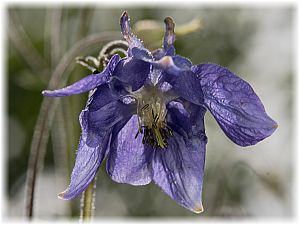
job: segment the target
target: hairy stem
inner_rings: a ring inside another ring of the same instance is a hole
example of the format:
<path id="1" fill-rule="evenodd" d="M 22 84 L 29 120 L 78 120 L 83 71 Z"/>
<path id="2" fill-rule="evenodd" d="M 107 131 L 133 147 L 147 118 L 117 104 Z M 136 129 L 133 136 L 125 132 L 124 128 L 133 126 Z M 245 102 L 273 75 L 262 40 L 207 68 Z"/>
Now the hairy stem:
<path id="1" fill-rule="evenodd" d="M 96 181 L 96 176 L 89 185 L 88 187 L 82 195 L 81 202 L 81 221 L 88 222 L 90 222 L 92 217 L 92 215 L 94 208 L 95 195 Z"/>

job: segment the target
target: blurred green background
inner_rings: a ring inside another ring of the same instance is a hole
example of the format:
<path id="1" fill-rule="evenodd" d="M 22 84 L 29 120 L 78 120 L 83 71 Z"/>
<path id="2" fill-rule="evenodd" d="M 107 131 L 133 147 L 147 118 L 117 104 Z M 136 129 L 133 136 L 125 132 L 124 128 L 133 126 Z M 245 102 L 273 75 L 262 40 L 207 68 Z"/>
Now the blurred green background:
<path id="1" fill-rule="evenodd" d="M 263 102 L 269 115 L 279 124 L 279 128 L 271 137 L 252 147 L 242 148 L 235 145 L 226 137 L 208 111 L 205 118 L 208 141 L 203 193 L 203 203 L 205 211 L 201 215 L 194 214 L 179 206 L 153 184 L 139 187 L 115 183 L 108 177 L 103 164 L 98 172 L 95 217 L 117 217 L 121 216 L 142 217 L 179 217 L 186 216 L 198 218 L 209 217 L 291 217 L 293 213 L 292 191 L 293 183 L 293 136 L 292 132 L 293 116 L 293 102 L 295 71 L 295 25 L 295 10 L 292 6 L 268 7 L 249 7 L 241 5 L 223 6 L 196 5 L 190 8 L 178 7 L 152 8 L 148 7 L 138 8 L 110 8 L 99 5 L 82 7 L 72 6 L 50 6 L 44 7 L 11 5 L 7 7 L 6 46 L 6 63 L 8 94 L 8 120 L 9 136 L 7 161 L 6 191 L 7 210 L 4 215 L 9 218 L 23 218 L 26 172 L 31 142 L 42 99 L 41 91 L 45 89 L 56 67 L 68 51 L 82 39 L 90 35 L 106 31 L 116 31 L 120 36 L 119 17 L 124 10 L 128 10 L 134 30 L 149 48 L 153 49 L 159 46 L 163 37 L 164 19 L 167 15 L 173 17 L 179 32 L 175 44 L 178 54 L 190 58 L 193 63 L 212 62 L 225 66 L 250 83 Z M 77 218 L 79 214 L 80 202 L 79 198 L 71 202 L 59 200 L 56 194 L 66 188 L 69 182 L 69 175 L 73 166 L 80 133 L 78 117 L 87 99 L 87 93 L 60 99 L 54 119 L 46 152 L 44 169 L 38 176 L 34 213 L 36 217 L 44 219 Z M 71 83 L 89 74 L 88 70 L 75 63 L 75 56 L 64 75 L 68 77 L 67 84 Z M 96 56 L 106 42 L 77 55 L 82 56 L 91 55 Z M 200 19 L 200 29 L 185 31 L 184 26 L 197 26 L 190 22 L 196 18 Z M 150 24 L 137 22 L 144 19 L 153 20 Z"/>

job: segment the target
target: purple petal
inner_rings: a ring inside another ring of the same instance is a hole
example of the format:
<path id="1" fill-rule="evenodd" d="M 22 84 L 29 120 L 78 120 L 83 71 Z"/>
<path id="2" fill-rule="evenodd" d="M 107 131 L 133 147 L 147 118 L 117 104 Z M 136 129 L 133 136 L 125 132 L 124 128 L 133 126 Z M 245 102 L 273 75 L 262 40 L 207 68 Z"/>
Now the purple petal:
<path id="1" fill-rule="evenodd" d="M 196 66 L 192 67 L 192 71 L 196 73 L 200 80 L 204 96 L 205 105 L 211 112 L 227 136 L 238 145 L 245 146 L 253 145 L 271 135 L 277 127 L 276 122 L 269 117 L 266 112 L 262 103 L 259 98 L 248 83 L 237 76 L 224 67 L 214 64 L 201 64 Z"/>
<path id="2" fill-rule="evenodd" d="M 172 74 L 165 74 L 164 76 L 164 80 L 171 84 L 173 86 L 172 88 L 176 93 L 178 95 L 186 100 L 195 104 L 202 105 L 204 100 L 203 99 L 203 95 L 200 83 L 196 75 L 190 71 L 182 71 L 179 76 L 175 76 Z"/>
<path id="3" fill-rule="evenodd" d="M 78 148 L 75 165 L 72 173 L 70 186 L 64 192 L 59 195 L 60 198 L 68 200 L 75 197 L 85 190 L 94 177 L 99 167 L 106 155 L 108 142 L 113 126 L 127 120 L 131 117 L 132 113 L 128 111 L 131 107 L 124 104 L 118 101 L 108 103 L 103 101 L 99 103 L 98 98 L 101 98 L 101 95 L 95 94 L 99 91 L 105 92 L 106 88 L 100 87 L 90 98 L 86 108 L 80 113 L 80 122 L 82 130 L 82 134 Z M 102 102 L 102 107 L 98 104 Z M 97 109 L 98 107 L 102 108 Z"/>
<path id="4" fill-rule="evenodd" d="M 167 80 L 173 80 L 185 73 L 190 72 L 190 71 L 192 64 L 188 59 L 183 57 L 179 55 L 171 56 L 173 57 L 169 56 L 160 57 L 156 55 L 156 57 L 159 57 L 159 60 L 154 61 L 156 60 L 146 58 L 146 56 L 141 56 L 140 54 L 139 59 L 151 64 L 153 67 L 151 68 L 150 77 L 149 77 L 151 81 L 155 84 L 159 82 L 161 83 Z M 200 86 L 199 82 L 196 83 Z M 134 47 L 133 52 L 135 49 Z M 195 78 L 195 75 L 191 75 L 194 76 Z M 165 50 L 160 50 L 163 51 Z"/>
<path id="5" fill-rule="evenodd" d="M 179 55 L 174 55 L 176 56 L 165 56 L 156 61 L 151 59 L 146 59 L 145 57 L 141 57 L 140 59 L 151 64 L 156 68 L 163 70 L 165 73 L 170 74 L 176 76 L 178 76 L 183 72 L 189 71 L 191 69 L 192 63 L 188 59 L 183 57 Z"/>
<path id="6" fill-rule="evenodd" d="M 201 89 L 201 85 L 196 75 L 190 70 L 191 62 L 187 59 L 178 55 L 174 56 L 175 57 L 167 56 L 164 57 L 158 61 L 149 61 L 149 63 L 153 65 L 154 69 L 158 69 L 162 70 L 162 76 L 159 82 L 161 83 L 165 81 L 172 85 L 172 89 L 176 92 L 177 95 L 195 104 L 202 105 L 204 100 L 203 99 L 203 94 Z"/>
<path id="7" fill-rule="evenodd" d="M 150 71 L 150 65 L 148 62 L 130 57 L 122 60 L 120 62 L 116 67 L 113 73 L 113 78 L 117 79 L 123 83 L 124 83 L 124 86 L 131 86 L 133 91 L 134 91 L 142 87 L 146 79 L 149 75 Z"/>
<path id="8" fill-rule="evenodd" d="M 130 87 L 128 87 L 128 84 L 126 84 L 117 79 L 111 79 L 108 84 L 109 86 L 109 88 L 113 96 L 119 99 L 129 94 Z"/>
<path id="9" fill-rule="evenodd" d="M 73 84 L 64 88 L 52 91 L 48 90 L 44 90 L 42 93 L 43 95 L 53 97 L 60 97 L 73 95 L 82 93 L 87 92 L 105 83 L 110 79 L 111 75 L 112 72 L 117 64 L 120 60 L 120 58 L 118 55 L 114 55 L 111 59 L 108 65 L 103 72 L 102 72 L 98 74 L 94 74 L 87 76 Z"/>
<path id="10" fill-rule="evenodd" d="M 99 140 L 97 145 L 92 147 L 87 144 L 88 131 L 86 126 L 88 118 L 87 119 L 87 114 L 83 111 L 80 116 L 80 118 L 82 129 L 82 133 L 79 144 L 76 158 L 75 165 L 72 172 L 70 185 L 66 190 L 58 195 L 60 199 L 68 200 L 73 198 L 77 196 L 83 192 L 88 186 L 95 176 L 97 172 L 99 167 L 103 160 L 106 154 L 107 147 L 110 134 L 110 131 L 102 132 L 97 133 Z"/>
<path id="11" fill-rule="evenodd" d="M 172 59 L 174 63 L 177 67 L 182 69 L 183 70 L 189 70 L 192 66 L 192 62 L 188 59 L 179 55 L 174 55 L 176 56 L 172 56 Z"/>
<path id="12" fill-rule="evenodd" d="M 126 105 L 120 101 L 115 101 L 107 104 L 101 108 L 95 111 L 86 111 L 88 119 L 88 127 L 91 132 L 90 131 L 89 137 L 93 140 L 97 133 L 102 131 L 111 129 L 111 128 L 119 122 L 123 120 L 125 120 L 131 117 L 136 111 L 136 106 L 133 104 Z M 93 142 L 94 144 L 96 140 L 94 140 Z"/>
<path id="13" fill-rule="evenodd" d="M 138 47 L 133 47 L 131 50 L 131 54 L 132 54 L 131 56 L 136 59 L 138 59 L 148 62 L 153 60 L 153 56 L 152 55 L 148 50 L 144 48 L 145 49 L 136 48 Z"/>
<path id="14" fill-rule="evenodd" d="M 153 57 L 155 60 L 159 60 L 165 56 L 165 50 L 160 48 L 157 49 L 152 52 Z"/>
<path id="15" fill-rule="evenodd" d="M 150 74 L 148 78 L 145 83 L 151 85 L 157 85 L 157 87 L 162 86 L 163 80 L 162 82 L 162 78 L 161 80 L 163 72 L 162 70 L 158 68 L 154 68 L 152 67 Z M 165 89 L 165 91 L 167 87 L 161 87 L 161 90 Z"/>
<path id="16" fill-rule="evenodd" d="M 100 86 L 99 86 L 91 96 L 88 101 L 87 105 L 89 109 L 89 111 L 95 111 L 101 108 L 111 102 L 117 101 L 119 99 L 115 96 L 114 96 L 109 87 L 108 84 L 104 84 Z"/>
<path id="17" fill-rule="evenodd" d="M 129 46 L 128 51 L 128 55 L 129 57 L 133 56 L 132 49 L 135 48 L 136 48 L 137 58 L 140 53 L 138 53 L 140 50 L 142 55 L 144 51 L 151 59 L 151 53 L 146 49 L 144 47 L 142 43 L 131 31 L 129 20 L 129 16 L 127 11 L 125 11 L 122 15 L 120 19 L 120 24 L 122 33 L 124 38 L 128 43 Z"/>
<path id="18" fill-rule="evenodd" d="M 203 212 L 202 199 L 202 190 L 205 159 L 205 151 L 207 140 L 204 129 L 204 118 L 205 108 L 193 105 L 193 106 L 188 113 L 179 103 L 169 104 L 170 111 L 167 113 L 172 114 L 168 120 L 168 124 L 174 128 L 174 135 L 168 141 L 169 145 L 167 149 L 159 149 L 155 151 L 153 163 L 153 179 L 157 185 L 161 187 L 163 191 L 179 204 L 192 211 L 198 213 Z M 186 135 L 179 135 L 178 130 L 173 125 L 177 124 L 180 120 L 181 123 L 187 123 L 189 128 Z"/>
<path id="19" fill-rule="evenodd" d="M 152 176 L 151 163 L 153 150 L 142 144 L 142 135 L 140 134 L 135 138 L 136 133 L 139 128 L 137 117 L 135 114 L 120 131 L 117 136 L 111 144 L 110 152 L 107 161 L 107 172 L 111 177 L 115 181 L 121 183 L 126 183 L 134 185 L 143 185 L 147 184 L 151 182 Z"/>
<path id="20" fill-rule="evenodd" d="M 203 143 L 207 144 L 207 138 L 205 134 L 204 120 L 204 116 L 206 112 L 206 108 L 194 104 L 184 100 L 181 100 L 181 102 L 173 101 L 169 102 L 167 106 L 168 111 L 167 118 L 168 124 L 173 130 L 187 139 L 194 139 L 195 137 L 200 139 Z"/>
<path id="21" fill-rule="evenodd" d="M 165 29 L 166 29 L 165 33 L 164 40 L 163 44 L 165 52 L 165 55 L 171 56 L 175 55 L 174 40 L 175 42 L 175 34 L 174 32 L 175 24 L 172 18 L 170 17 L 166 17 L 164 21 L 165 23 Z"/>
<path id="22" fill-rule="evenodd" d="M 176 133 L 180 133 L 180 129 L 183 129 L 187 134 L 190 130 L 191 131 L 192 126 L 191 123 L 186 122 L 187 118 L 191 117 L 190 116 L 190 112 L 187 111 L 184 107 L 182 103 L 174 101 L 170 101 L 167 106 L 168 112 L 167 116 L 171 118 L 166 119 L 169 121 L 172 121 L 173 125 L 173 129 L 174 129 L 178 132 Z"/>
<path id="23" fill-rule="evenodd" d="M 176 65 L 173 60 L 173 57 L 169 56 L 165 56 L 159 60 L 156 61 L 143 59 L 151 64 L 156 68 L 160 69 L 169 74 L 176 76 L 180 75 L 181 72 L 186 71 L 186 69 Z"/>
<path id="24" fill-rule="evenodd" d="M 169 144 L 169 148 L 165 150 L 156 151 L 153 162 L 154 175 L 153 179 L 158 186 L 176 202 L 186 208 L 194 212 L 199 213 L 203 211 L 202 200 L 202 188 L 204 171 L 205 153 L 205 146 L 194 146 L 187 148 L 181 136 L 175 136 Z"/>

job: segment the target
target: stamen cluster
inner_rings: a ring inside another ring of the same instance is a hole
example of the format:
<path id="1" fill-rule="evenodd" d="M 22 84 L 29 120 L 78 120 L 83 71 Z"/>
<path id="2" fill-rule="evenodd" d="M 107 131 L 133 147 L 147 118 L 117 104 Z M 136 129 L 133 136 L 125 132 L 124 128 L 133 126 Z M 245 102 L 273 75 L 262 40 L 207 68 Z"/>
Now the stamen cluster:
<path id="1" fill-rule="evenodd" d="M 139 128 L 136 134 L 135 139 L 139 134 L 143 134 L 142 144 L 147 144 L 154 148 L 167 148 L 168 144 L 167 139 L 173 135 L 172 130 L 166 123 L 165 118 L 167 113 L 166 104 L 166 97 L 163 92 L 159 91 L 159 89 L 155 86 L 151 86 L 144 88 L 136 95 L 138 100 L 137 113 L 139 117 L 138 122 L 139 120 Z"/>

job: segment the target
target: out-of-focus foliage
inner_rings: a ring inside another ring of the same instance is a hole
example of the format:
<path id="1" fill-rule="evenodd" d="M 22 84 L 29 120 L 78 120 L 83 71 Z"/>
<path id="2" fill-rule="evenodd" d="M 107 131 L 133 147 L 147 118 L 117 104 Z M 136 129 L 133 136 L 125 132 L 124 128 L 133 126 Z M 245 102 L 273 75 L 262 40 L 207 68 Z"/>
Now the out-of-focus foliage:
<path id="1" fill-rule="evenodd" d="M 208 112 L 206 116 L 206 126 L 208 141 L 203 195 L 205 212 L 200 215 L 196 215 L 179 206 L 152 184 L 140 187 L 114 183 L 104 171 L 105 167 L 101 167 L 98 173 L 95 216 L 194 216 L 198 217 L 209 216 L 292 216 L 291 192 L 292 180 L 292 140 L 291 125 L 293 121 L 291 114 L 293 103 L 292 95 L 294 74 L 292 62 L 294 56 L 292 51 L 294 8 L 285 6 L 280 8 L 208 7 L 196 6 L 192 8 L 126 8 L 130 13 L 135 34 L 151 49 L 160 47 L 164 30 L 163 17 L 172 16 L 176 23 L 175 31 L 177 35 L 175 46 L 178 54 L 191 58 L 194 64 L 205 62 L 213 62 L 226 66 L 250 82 L 264 103 L 268 112 L 279 124 L 279 128 L 273 136 L 258 145 L 244 149 L 231 143 L 220 130 Z M 23 217 L 24 207 L 24 189 L 29 150 L 34 128 L 42 99 L 41 91 L 46 88 L 51 75 L 65 53 L 77 42 L 88 35 L 105 31 L 119 31 L 119 17 L 125 8 L 99 8 L 51 7 L 44 8 L 16 6 L 8 8 L 7 33 L 8 39 L 7 43 L 8 119 L 9 137 L 6 192 L 8 197 L 8 217 Z M 44 171 L 38 179 L 35 210 L 38 217 L 47 218 L 79 216 L 79 200 L 69 202 L 57 199 L 57 194 L 66 187 L 73 164 L 80 133 L 78 116 L 86 101 L 88 94 L 84 94 L 61 99 L 55 117 L 46 154 Z M 77 65 L 75 60 L 68 72 L 69 84 L 89 74 L 89 70 Z M 96 56 L 103 46 L 77 56 L 84 57 L 88 55 Z"/>

